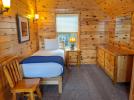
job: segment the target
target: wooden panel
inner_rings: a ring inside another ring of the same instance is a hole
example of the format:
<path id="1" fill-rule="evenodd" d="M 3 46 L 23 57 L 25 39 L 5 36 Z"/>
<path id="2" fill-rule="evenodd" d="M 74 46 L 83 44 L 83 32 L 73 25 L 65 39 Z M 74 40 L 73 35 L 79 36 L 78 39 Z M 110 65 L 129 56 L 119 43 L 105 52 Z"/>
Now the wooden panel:
<path id="1" fill-rule="evenodd" d="M 126 81 L 130 81 L 131 80 L 130 77 L 131 79 L 132 67 L 132 62 L 131 64 L 133 57 L 131 56 L 118 56 L 118 63 L 117 68 L 118 66 L 117 77 L 117 83 L 119 81 L 120 82 L 125 80 Z"/>
<path id="2" fill-rule="evenodd" d="M 80 44 L 79 42 L 81 53 L 81 60 L 82 64 L 95 64 L 96 62 L 96 46 L 99 44 L 104 44 L 106 39 L 105 38 L 105 22 L 104 18 L 106 18 L 106 16 L 100 9 L 94 0 L 79 0 L 73 1 L 75 0 L 36 0 L 38 1 L 37 6 L 38 4 L 38 11 L 41 17 L 40 18 L 38 22 L 39 26 L 39 41 L 42 46 L 44 38 L 54 38 L 57 36 L 55 24 L 55 18 L 57 13 L 64 14 L 79 14 L 79 23 L 80 21 L 79 28 L 80 37 L 79 35 Z"/>
<path id="3" fill-rule="evenodd" d="M 100 65 L 103 69 L 105 69 L 104 65 L 105 63 L 105 59 L 104 61 L 105 57 L 104 59 L 105 55 L 105 53 L 103 49 L 99 48 L 98 50 L 97 48 L 97 60 Z"/>
<path id="4" fill-rule="evenodd" d="M 134 11 L 134 1 L 132 0 L 95 0 L 99 6 L 100 6 L 102 10 L 112 16 L 122 15 L 122 14 Z"/>
<path id="5" fill-rule="evenodd" d="M 37 28 L 37 23 L 33 23 L 33 19 L 30 19 L 30 41 L 20 44 L 18 42 L 18 38 L 16 22 L 16 14 L 18 14 L 24 17 L 27 17 L 29 15 L 33 16 L 34 7 L 34 3 L 35 4 L 33 0 L 11 0 L 11 9 L 10 7 L 9 12 L 7 12 L 2 15 L 0 15 L 0 57 L 3 57 L 11 55 L 15 55 L 21 57 L 19 58 L 24 58 L 32 54 L 36 51 L 37 51 L 38 47 Z M 10 100 L 6 98 L 8 97 L 10 98 L 9 88 L 7 83 L 4 77 L 3 70 L 2 72 L 2 68 L 0 65 L 0 98 L 2 98 L 2 100 Z"/>
<path id="6" fill-rule="evenodd" d="M 124 39 L 120 41 L 116 41 L 116 40 L 118 37 L 119 36 L 115 35 L 115 20 L 116 16 L 113 17 L 109 19 L 109 20 L 106 24 L 107 36 L 106 40 L 107 38 L 106 42 L 107 40 L 107 43 L 120 48 L 130 49 L 134 50 L 134 14 L 132 14 L 132 18 L 131 27 L 132 25 L 130 35 L 130 40 L 126 42 L 123 40 L 127 39 L 128 36 L 124 34 L 121 35 L 120 38 Z M 129 12 L 124 15 L 126 15 L 130 14 L 130 12 Z M 125 34 L 125 29 L 124 32 Z M 123 33 L 123 30 L 122 31 Z"/>
<path id="7" fill-rule="evenodd" d="M 133 60 L 133 66 L 132 73 L 131 84 L 130 93 L 129 100 L 134 100 L 134 58 Z"/>
<path id="8" fill-rule="evenodd" d="M 114 73 L 115 63 L 115 56 L 114 56 L 107 52 L 105 52 L 105 70 L 108 75 L 114 80 L 114 75 L 115 71 Z"/>

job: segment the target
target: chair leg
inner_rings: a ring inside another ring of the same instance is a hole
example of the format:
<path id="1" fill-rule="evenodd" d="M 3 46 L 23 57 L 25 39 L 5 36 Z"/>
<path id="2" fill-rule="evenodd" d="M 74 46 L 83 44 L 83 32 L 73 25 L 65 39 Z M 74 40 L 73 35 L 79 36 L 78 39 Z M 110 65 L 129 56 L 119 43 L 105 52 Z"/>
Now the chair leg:
<path id="1" fill-rule="evenodd" d="M 16 100 L 16 93 L 13 93 L 12 98 L 12 100 Z"/>
<path id="2" fill-rule="evenodd" d="M 38 86 L 36 90 L 38 96 L 40 100 L 42 100 L 42 95 Z"/>
<path id="3" fill-rule="evenodd" d="M 62 78 L 61 76 L 58 80 L 58 88 L 59 94 L 62 94 Z"/>
<path id="4" fill-rule="evenodd" d="M 31 100 L 35 100 L 34 93 L 32 91 L 30 94 L 30 98 Z"/>

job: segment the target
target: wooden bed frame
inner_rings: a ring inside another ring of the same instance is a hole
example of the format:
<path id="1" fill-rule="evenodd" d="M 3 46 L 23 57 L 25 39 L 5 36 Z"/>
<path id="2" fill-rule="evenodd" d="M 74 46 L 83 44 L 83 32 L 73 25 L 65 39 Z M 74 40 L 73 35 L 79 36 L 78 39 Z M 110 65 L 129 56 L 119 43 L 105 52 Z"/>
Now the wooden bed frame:
<path id="1" fill-rule="evenodd" d="M 58 90 L 59 94 L 62 94 L 62 76 L 56 76 L 58 77 L 50 78 L 42 78 L 40 82 L 40 84 L 44 85 L 48 84 L 46 85 L 58 85 Z"/>
<path id="2" fill-rule="evenodd" d="M 61 94 L 62 94 L 62 83 L 63 77 L 61 76 L 56 76 L 58 77 L 46 78 L 40 78 L 40 84 L 43 85 L 58 85 L 58 93 Z M 22 65 L 21 64 L 21 66 L 22 66 Z M 23 73 L 23 70 L 22 71 Z"/>
<path id="3" fill-rule="evenodd" d="M 61 76 L 56 76 L 58 77 L 50 78 L 42 78 L 40 82 L 40 84 L 45 85 L 58 85 L 58 90 L 59 94 L 62 94 L 62 83 L 63 77 Z M 64 54 L 65 64 L 66 66 L 66 54 L 63 42 L 62 45 L 60 48 L 60 49 L 64 50 Z M 44 48 L 44 44 L 41 44 L 41 48 Z"/>
<path id="4" fill-rule="evenodd" d="M 61 76 L 56 76 L 58 77 L 48 78 L 43 78 L 41 79 L 40 84 L 45 85 L 58 85 L 58 91 L 60 95 L 62 92 L 62 83 L 63 77 Z M 65 64 L 66 66 L 66 55 L 64 45 L 65 44 L 61 42 L 60 44 L 59 42 L 60 48 L 58 48 L 64 50 L 64 54 Z M 44 43 L 43 41 L 40 45 L 40 49 L 44 49 L 45 48 L 43 43 Z"/>
<path id="5" fill-rule="evenodd" d="M 58 85 L 58 93 L 61 94 L 62 94 L 62 83 L 63 77 L 61 76 L 56 76 L 58 77 L 46 78 L 40 78 L 40 84 L 43 85 Z M 21 66 L 22 66 L 22 65 L 21 64 Z M 23 70 L 22 71 L 23 73 Z"/>

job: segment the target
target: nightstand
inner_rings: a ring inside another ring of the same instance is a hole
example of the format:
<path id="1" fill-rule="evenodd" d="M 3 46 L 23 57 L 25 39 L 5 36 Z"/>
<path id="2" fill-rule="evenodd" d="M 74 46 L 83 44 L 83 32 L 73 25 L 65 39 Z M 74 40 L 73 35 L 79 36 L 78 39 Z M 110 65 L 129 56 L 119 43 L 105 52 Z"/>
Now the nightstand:
<path id="1" fill-rule="evenodd" d="M 66 50 L 66 63 L 68 68 L 71 64 L 75 64 L 79 67 L 80 67 L 81 61 L 81 51 L 79 50 Z"/>

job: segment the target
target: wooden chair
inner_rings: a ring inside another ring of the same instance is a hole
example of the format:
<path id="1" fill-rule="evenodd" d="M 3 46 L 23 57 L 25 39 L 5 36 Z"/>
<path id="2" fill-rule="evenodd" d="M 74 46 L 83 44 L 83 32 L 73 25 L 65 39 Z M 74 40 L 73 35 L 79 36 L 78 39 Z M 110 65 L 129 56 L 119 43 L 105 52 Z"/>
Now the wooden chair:
<path id="1" fill-rule="evenodd" d="M 42 100 L 42 98 L 39 88 L 39 83 L 40 79 L 23 79 L 21 68 L 18 60 L 16 57 L 14 57 L 9 59 L 8 59 L 4 65 L 3 64 L 3 69 L 8 82 L 11 89 L 11 91 L 13 95 L 13 100 L 16 100 L 16 94 L 19 93 L 25 94 L 25 93 L 29 94 L 28 97 L 31 100 L 35 100 L 34 93 L 36 93 L 41 100 Z"/>

